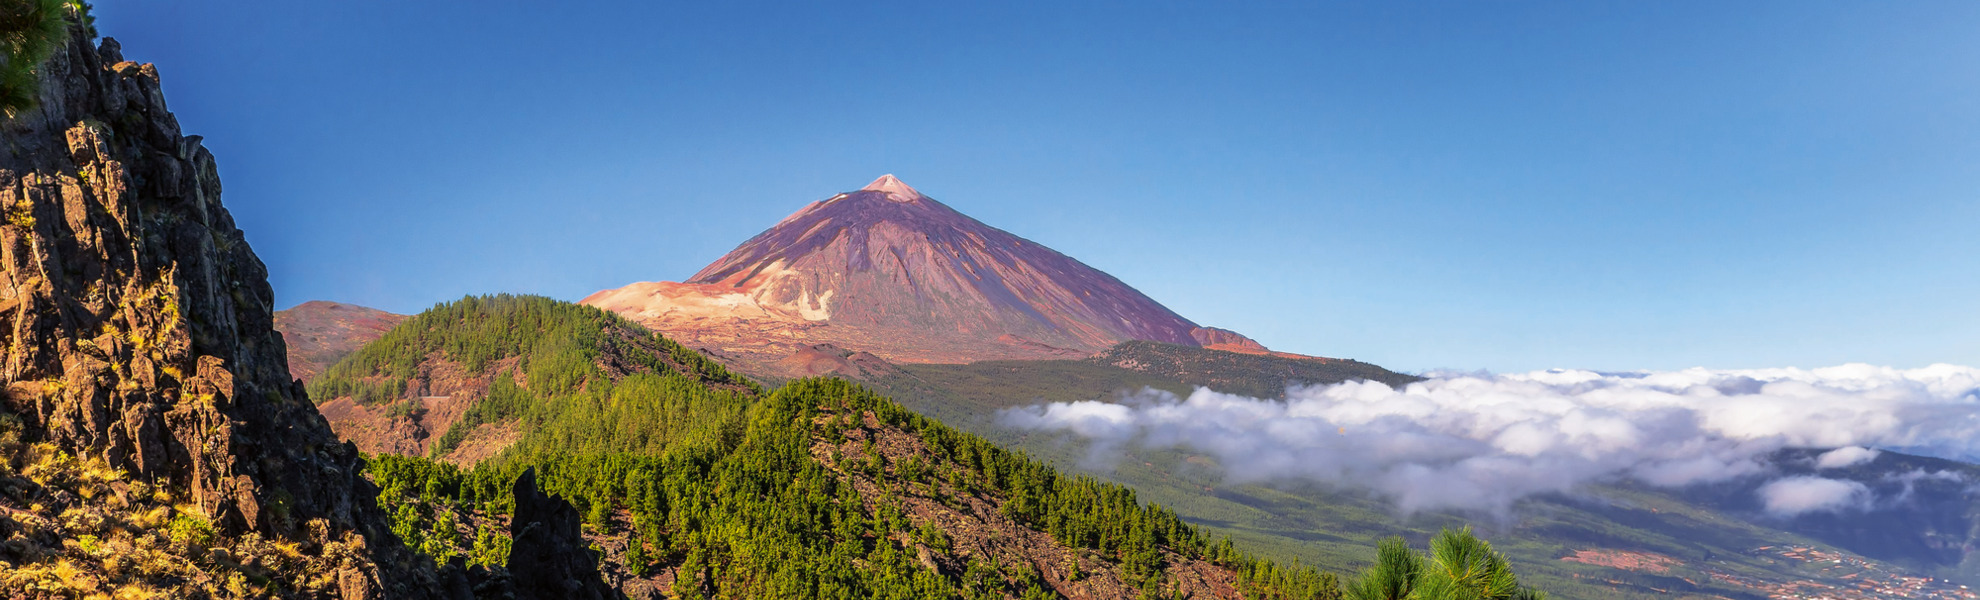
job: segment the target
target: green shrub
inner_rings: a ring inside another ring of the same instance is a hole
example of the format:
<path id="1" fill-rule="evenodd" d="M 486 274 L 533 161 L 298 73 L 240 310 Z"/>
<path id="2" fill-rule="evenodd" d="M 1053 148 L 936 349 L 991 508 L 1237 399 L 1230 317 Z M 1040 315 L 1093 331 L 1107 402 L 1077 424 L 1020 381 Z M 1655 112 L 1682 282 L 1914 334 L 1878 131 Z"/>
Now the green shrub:
<path id="1" fill-rule="evenodd" d="M 207 520 L 198 516 L 182 512 L 173 516 L 167 524 L 168 538 L 177 544 L 193 548 L 204 548 L 210 546 L 215 534 L 215 530 Z"/>

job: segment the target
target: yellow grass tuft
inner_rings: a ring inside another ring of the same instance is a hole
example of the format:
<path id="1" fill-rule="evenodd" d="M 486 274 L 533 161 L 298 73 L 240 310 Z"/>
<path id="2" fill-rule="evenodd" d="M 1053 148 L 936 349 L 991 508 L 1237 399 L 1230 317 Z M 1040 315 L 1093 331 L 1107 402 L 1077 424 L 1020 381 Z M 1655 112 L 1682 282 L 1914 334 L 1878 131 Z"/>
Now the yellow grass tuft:
<path id="1" fill-rule="evenodd" d="M 130 584 L 118 588 L 114 595 L 114 600 L 151 600 L 163 596 L 159 592 L 143 584 Z"/>

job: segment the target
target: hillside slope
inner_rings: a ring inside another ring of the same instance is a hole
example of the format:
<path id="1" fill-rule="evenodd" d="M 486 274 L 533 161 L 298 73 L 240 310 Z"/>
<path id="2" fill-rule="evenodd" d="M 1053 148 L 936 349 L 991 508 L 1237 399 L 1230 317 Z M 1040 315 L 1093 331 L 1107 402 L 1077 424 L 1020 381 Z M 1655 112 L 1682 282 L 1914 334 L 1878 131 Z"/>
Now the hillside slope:
<path id="1" fill-rule="evenodd" d="M 292 376 L 307 383 L 327 368 L 358 348 L 380 337 L 407 318 L 406 316 L 355 305 L 322 301 L 309 301 L 274 314 L 275 329 L 282 335 L 288 347 L 287 356 Z"/>
<path id="2" fill-rule="evenodd" d="M 619 394 L 643 393 L 646 385 L 748 398 L 761 391 L 754 383 L 732 374 L 709 359 L 609 312 L 538 297 L 500 295 L 464 298 L 420 313 L 331 367 L 309 385 L 313 397 L 337 434 L 367 452 L 440 457 L 459 464 L 471 464 L 502 450 L 521 437 L 511 422 L 520 416 L 544 420 L 548 416 L 522 414 L 520 396 L 530 391 L 554 395 L 572 392 L 590 378 L 628 384 Z M 652 426 L 654 437 L 678 426 L 642 418 L 610 424 L 616 427 Z"/>
<path id="3" fill-rule="evenodd" d="M 1204 597 L 1330 598 L 1337 592 L 1332 575 L 1250 559 L 1234 547 L 1213 542 L 1167 510 L 1145 504 L 1128 488 L 1069 475 L 908 410 L 854 384 L 834 379 L 800 379 L 768 393 L 695 354 L 602 310 L 528 297 L 467 298 L 423 313 L 335 366 L 313 385 L 338 401 L 383 406 L 406 402 L 398 395 L 366 396 L 366 388 L 400 392 L 426 384 L 437 366 L 495 375 L 487 392 L 466 403 L 457 422 L 507 431 L 513 437 L 498 451 L 467 461 L 457 453 L 401 448 L 404 458 L 380 456 L 371 474 L 387 492 L 381 501 L 395 507 L 395 530 L 436 560 L 500 561 L 509 481 L 532 470 L 548 489 L 572 499 L 586 520 L 585 538 L 604 550 L 605 577 L 634 597 L 662 592 L 700 597 L 1135 597 L 1144 591 Z M 418 456 L 443 456 L 459 466 Z"/>
<path id="4" fill-rule="evenodd" d="M 546 487 L 573 498 L 586 516 L 586 538 L 605 551 L 601 565 L 612 583 L 631 597 L 806 598 L 1336 598 L 1336 581 L 1329 575 L 1255 561 L 1226 544 L 1213 544 L 1166 510 L 1142 504 L 1125 487 L 1070 477 L 923 418 L 841 380 L 802 380 L 779 389 L 731 418 L 706 422 L 711 429 L 742 425 L 732 436 L 706 436 L 654 453 L 607 453 L 613 434 L 515 450 L 466 470 L 418 459 L 381 459 L 379 464 L 398 466 L 374 473 L 392 500 L 415 509 L 402 513 L 401 530 L 445 532 L 421 546 L 437 555 L 479 556 L 502 544 L 486 533 L 499 531 L 507 506 L 487 495 L 524 470 L 540 473 Z"/>

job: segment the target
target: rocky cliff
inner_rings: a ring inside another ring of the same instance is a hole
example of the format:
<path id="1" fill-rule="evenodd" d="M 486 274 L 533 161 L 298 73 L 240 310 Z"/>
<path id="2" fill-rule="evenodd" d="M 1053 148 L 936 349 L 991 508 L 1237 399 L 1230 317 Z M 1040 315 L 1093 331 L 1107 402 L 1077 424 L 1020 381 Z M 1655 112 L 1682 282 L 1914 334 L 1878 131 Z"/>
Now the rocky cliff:
<path id="1" fill-rule="evenodd" d="M 155 66 L 126 61 L 114 39 L 95 44 L 88 27 L 76 26 L 66 44 L 42 65 L 39 107 L 0 123 L 7 149 L 0 161 L 0 390 L 0 596 L 74 597 L 147 590 L 191 597 L 238 596 L 413 598 L 466 595 L 466 583 L 456 570 L 445 587 L 429 561 L 410 553 L 387 528 L 355 447 L 337 440 L 286 365 L 284 340 L 272 327 L 273 294 L 265 270 L 224 207 L 216 164 L 197 136 L 183 136 L 164 102 Z"/>

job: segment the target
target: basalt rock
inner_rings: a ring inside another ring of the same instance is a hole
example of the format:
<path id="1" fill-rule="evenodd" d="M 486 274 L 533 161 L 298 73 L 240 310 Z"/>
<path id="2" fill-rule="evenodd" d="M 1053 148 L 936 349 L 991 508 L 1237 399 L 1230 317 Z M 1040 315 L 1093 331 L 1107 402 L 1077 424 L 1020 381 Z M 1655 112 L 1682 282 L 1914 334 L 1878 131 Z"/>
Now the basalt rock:
<path id="1" fill-rule="evenodd" d="M 247 536 L 291 542 L 305 556 L 329 546 L 363 549 L 357 558 L 339 558 L 320 579 L 328 590 L 291 590 L 299 596 L 332 595 L 348 598 L 425 598 L 442 592 L 429 561 L 412 555 L 387 529 L 355 447 L 338 441 L 288 370 L 283 339 L 272 328 L 273 297 L 266 271 L 221 203 L 222 188 L 213 156 L 196 136 L 183 136 L 164 100 L 156 67 L 124 60 L 117 42 L 107 38 L 97 46 L 83 27 L 74 27 L 68 44 L 42 67 L 41 107 L 0 124 L 7 151 L 0 153 L 0 256 L 0 413 L 11 413 L 27 443 L 42 443 L 83 460 L 99 460 L 135 480 L 157 484 L 198 507 L 221 539 Z"/>
<path id="2" fill-rule="evenodd" d="M 517 598 L 528 599 L 608 600 L 623 597 L 604 584 L 597 566 L 598 556 L 589 548 L 582 531 L 580 517 L 572 504 L 542 492 L 537 486 L 532 468 L 524 472 L 513 485 L 515 508 L 510 526 L 512 543 L 507 565 Z"/>

